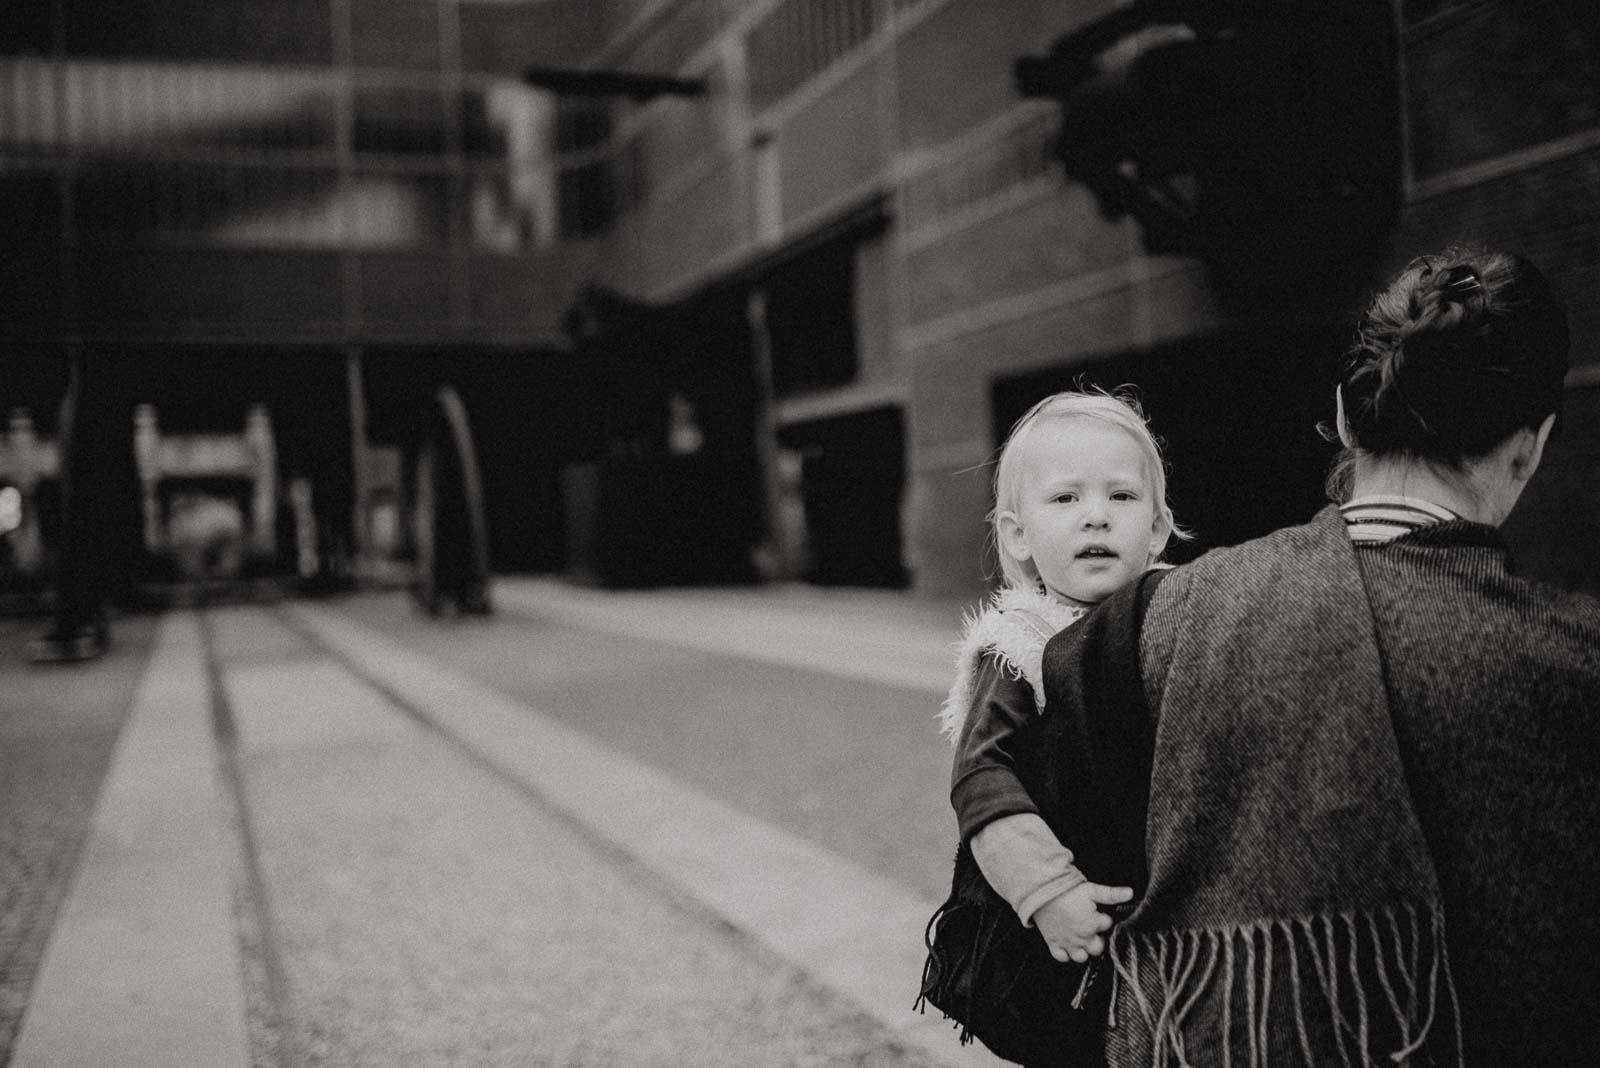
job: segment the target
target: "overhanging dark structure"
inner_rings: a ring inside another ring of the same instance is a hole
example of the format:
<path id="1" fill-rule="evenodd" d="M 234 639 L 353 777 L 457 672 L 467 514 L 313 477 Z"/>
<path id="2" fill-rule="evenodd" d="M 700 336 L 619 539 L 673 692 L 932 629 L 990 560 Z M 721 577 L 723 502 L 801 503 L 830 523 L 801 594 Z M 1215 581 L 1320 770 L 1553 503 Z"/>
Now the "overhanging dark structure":
<path id="1" fill-rule="evenodd" d="M 1023 57 L 1013 67 L 1020 94 L 1060 101 L 1061 121 L 1056 153 L 1068 175 L 1092 188 L 1106 217 L 1133 216 L 1140 222 L 1149 251 L 1197 254 L 1240 278 L 1272 272 L 1306 253 L 1323 263 L 1344 261 L 1369 250 L 1392 227 L 1401 199 L 1401 144 L 1395 28 L 1387 0 L 1354 0 L 1334 5 L 1278 0 L 1140 0 L 1057 40 L 1046 55 Z"/>

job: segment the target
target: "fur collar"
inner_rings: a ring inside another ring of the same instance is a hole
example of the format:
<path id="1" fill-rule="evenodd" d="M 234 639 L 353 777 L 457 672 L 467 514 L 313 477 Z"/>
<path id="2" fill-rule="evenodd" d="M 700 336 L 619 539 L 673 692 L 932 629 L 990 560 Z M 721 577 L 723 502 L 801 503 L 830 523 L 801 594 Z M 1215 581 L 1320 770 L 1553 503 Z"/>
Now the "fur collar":
<path id="1" fill-rule="evenodd" d="M 1045 644 L 1053 635 L 1086 614 L 1086 608 L 1062 604 L 1046 594 L 1030 589 L 1004 588 L 996 592 L 986 604 L 965 618 L 962 639 L 956 644 L 958 673 L 939 713 L 941 734 L 948 738 L 953 747 L 958 741 L 971 700 L 978 666 L 984 653 L 993 651 L 1014 677 L 1027 680 L 1033 692 L 1038 710 L 1044 706 L 1042 659 Z"/>

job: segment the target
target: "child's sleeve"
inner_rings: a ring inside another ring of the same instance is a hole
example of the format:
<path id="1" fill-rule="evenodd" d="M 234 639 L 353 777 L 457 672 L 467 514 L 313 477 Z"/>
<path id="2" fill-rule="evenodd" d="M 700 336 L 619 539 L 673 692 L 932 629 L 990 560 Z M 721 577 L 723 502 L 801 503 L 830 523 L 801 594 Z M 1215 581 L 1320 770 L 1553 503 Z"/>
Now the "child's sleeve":
<path id="1" fill-rule="evenodd" d="M 1038 713 L 1031 686 L 997 652 L 984 653 L 976 672 L 972 698 L 957 745 L 952 776 L 952 800 L 964 839 L 968 839 L 975 860 L 992 888 L 1012 906 L 1025 926 L 1040 906 L 1086 880 L 1072 862 L 1074 858 L 1045 823 L 1015 771 L 1017 732 Z"/>
<path id="2" fill-rule="evenodd" d="M 965 841 L 995 819 L 1022 813 L 1038 814 L 1038 809 L 1016 774 L 1015 748 L 1019 730 L 1037 713 L 1035 698 L 1028 682 L 999 654 L 991 650 L 983 653 L 976 670 L 967 710 L 957 742 L 952 769 L 951 801 L 956 813 L 961 836 Z"/>
<path id="3" fill-rule="evenodd" d="M 994 890 L 1013 907 L 1024 926 L 1032 926 L 1032 917 L 1042 905 L 1088 880 L 1073 863 L 1073 854 L 1062 845 L 1041 817 L 1033 814 L 1021 813 L 993 820 L 972 836 L 970 848 L 981 872 Z"/>

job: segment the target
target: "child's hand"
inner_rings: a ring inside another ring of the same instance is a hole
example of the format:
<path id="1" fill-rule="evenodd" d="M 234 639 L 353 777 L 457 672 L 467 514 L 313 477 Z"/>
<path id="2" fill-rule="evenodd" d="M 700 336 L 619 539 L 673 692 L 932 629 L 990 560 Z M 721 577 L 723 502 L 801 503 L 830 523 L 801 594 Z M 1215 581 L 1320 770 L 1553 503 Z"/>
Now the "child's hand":
<path id="1" fill-rule="evenodd" d="M 1113 887 L 1086 882 L 1053 898 L 1035 912 L 1032 918 L 1034 924 L 1045 940 L 1053 957 L 1062 962 L 1069 960 L 1081 963 L 1104 952 L 1106 942 L 1101 935 L 1113 925 L 1111 917 L 1099 911 L 1097 906 L 1118 904 L 1132 900 L 1133 890 L 1128 887 Z"/>

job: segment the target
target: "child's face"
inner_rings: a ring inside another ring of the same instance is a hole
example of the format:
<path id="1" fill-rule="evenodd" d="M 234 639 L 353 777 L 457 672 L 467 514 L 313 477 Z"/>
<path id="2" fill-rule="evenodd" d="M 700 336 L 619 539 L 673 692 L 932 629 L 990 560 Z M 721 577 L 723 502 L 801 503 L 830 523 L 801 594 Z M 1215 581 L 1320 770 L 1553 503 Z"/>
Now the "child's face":
<path id="1" fill-rule="evenodd" d="M 1043 420 L 1029 429 L 1020 466 L 1018 507 L 1000 517 L 1002 549 L 1021 559 L 1031 559 L 1047 590 L 1059 600 L 1095 604 L 1141 573 L 1158 554 L 1167 533 L 1150 485 L 1143 450 L 1128 432 L 1091 418 L 1068 417 Z"/>

